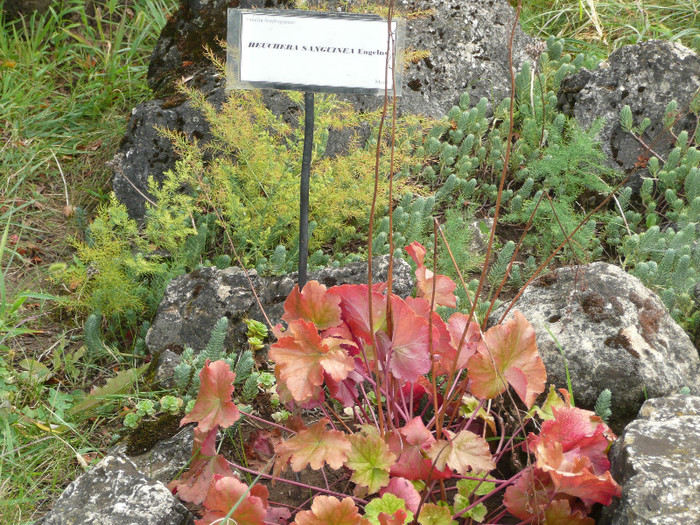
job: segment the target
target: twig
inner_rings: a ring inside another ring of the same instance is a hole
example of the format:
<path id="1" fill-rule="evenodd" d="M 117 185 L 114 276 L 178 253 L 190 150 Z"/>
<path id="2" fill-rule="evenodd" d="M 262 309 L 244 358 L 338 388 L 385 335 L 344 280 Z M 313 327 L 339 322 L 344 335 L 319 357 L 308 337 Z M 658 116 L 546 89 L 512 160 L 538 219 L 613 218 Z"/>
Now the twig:
<path id="1" fill-rule="evenodd" d="M 66 207 L 70 207 L 69 198 L 66 179 L 65 178 L 64 173 L 60 164 L 53 150 L 51 149 L 51 153 L 58 167 L 63 183 L 65 195 Z"/>

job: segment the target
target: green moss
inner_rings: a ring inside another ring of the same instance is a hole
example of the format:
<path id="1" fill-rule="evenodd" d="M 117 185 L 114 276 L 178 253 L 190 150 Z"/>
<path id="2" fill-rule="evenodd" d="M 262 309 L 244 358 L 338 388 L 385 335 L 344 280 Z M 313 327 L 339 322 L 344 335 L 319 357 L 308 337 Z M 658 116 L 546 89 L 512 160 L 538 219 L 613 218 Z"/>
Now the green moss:
<path id="1" fill-rule="evenodd" d="M 158 442 L 169 438 L 179 431 L 181 415 L 164 414 L 152 421 L 144 421 L 133 431 L 127 437 L 127 446 L 126 453 L 131 456 L 139 455 L 148 452 Z"/>

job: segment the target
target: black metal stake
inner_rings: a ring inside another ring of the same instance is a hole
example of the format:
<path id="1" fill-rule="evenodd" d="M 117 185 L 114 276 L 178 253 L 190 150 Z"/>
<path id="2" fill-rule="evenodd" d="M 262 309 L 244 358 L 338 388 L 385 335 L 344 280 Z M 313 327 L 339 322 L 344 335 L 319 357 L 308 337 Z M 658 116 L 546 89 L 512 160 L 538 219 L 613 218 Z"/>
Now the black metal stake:
<path id="1" fill-rule="evenodd" d="M 313 143 L 314 121 L 314 96 L 313 92 L 306 92 L 304 96 L 305 116 L 304 141 L 300 187 L 300 211 L 299 234 L 299 250 L 298 283 L 300 291 L 307 282 L 308 238 L 309 204 L 310 171 Z"/>

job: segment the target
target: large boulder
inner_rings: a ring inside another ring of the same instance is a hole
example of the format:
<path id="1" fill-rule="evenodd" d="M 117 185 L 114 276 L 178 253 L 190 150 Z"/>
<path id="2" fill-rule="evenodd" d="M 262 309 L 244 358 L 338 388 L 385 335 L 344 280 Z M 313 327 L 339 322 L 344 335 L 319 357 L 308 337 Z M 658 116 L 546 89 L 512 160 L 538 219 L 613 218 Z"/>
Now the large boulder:
<path id="1" fill-rule="evenodd" d="M 182 133 L 191 141 L 207 142 L 211 139 L 210 126 L 203 114 L 182 96 L 173 95 L 170 99 L 149 101 L 140 104 L 133 109 L 118 151 L 112 161 L 108 163 L 114 172 L 113 189 L 120 201 L 125 205 L 131 216 L 140 220 L 144 217 L 146 202 L 151 199 L 149 191 L 149 177 L 154 176 L 157 181 L 162 181 L 164 173 L 174 168 L 177 157 L 170 139 L 162 135 L 157 128 L 176 130 Z M 197 77 L 196 88 L 202 92 L 210 103 L 220 108 L 225 96 L 222 78 L 213 72 Z"/>
<path id="2" fill-rule="evenodd" d="M 570 375 L 576 406 L 592 410 L 601 391 L 608 388 L 612 393 L 612 416 L 609 425 L 618 433 L 633 419 L 646 398 L 661 397 L 677 392 L 685 386 L 697 391 L 699 379 L 700 362 L 698 352 L 683 329 L 671 318 L 660 299 L 637 279 L 615 266 L 600 261 L 585 266 L 562 268 L 540 278 L 526 290 L 509 313 L 510 317 L 515 309 L 521 311 L 535 329 L 538 348 L 547 370 L 548 382 L 559 388 L 567 386 L 566 365 Z M 492 316 L 492 320 L 500 319 L 504 310 L 504 306 Z"/>
<path id="3" fill-rule="evenodd" d="M 252 319 L 265 322 L 244 272 L 236 268 L 221 270 L 210 267 L 201 269 L 173 280 L 168 286 L 146 338 L 147 347 L 151 353 L 159 353 L 165 350 L 177 354 L 187 347 L 200 352 L 206 345 L 216 322 L 223 317 L 229 318 L 229 332 L 225 343 L 228 348 L 247 348 L 247 327 L 243 319 Z M 265 278 L 258 276 L 255 271 L 250 271 L 249 275 L 262 305 L 273 325 L 281 321 L 284 302 L 296 284 L 296 274 L 281 277 Z M 326 268 L 309 274 L 309 280 L 316 280 L 328 287 L 344 284 L 361 284 L 367 282 L 367 264 L 359 261 L 340 268 Z M 395 259 L 393 287 L 394 293 L 404 297 L 414 289 L 410 266 L 403 260 Z M 374 259 L 373 268 L 374 283 L 386 280 L 388 271 L 388 256 Z"/>
<path id="4" fill-rule="evenodd" d="M 264 8 L 284 9 L 294 2 L 287 0 L 181 0 L 180 7 L 169 19 L 162 31 L 152 54 L 147 77 L 150 86 L 158 94 L 172 92 L 175 82 L 181 78 L 193 76 L 210 67 L 206 54 L 206 48 L 216 51 L 220 49 L 220 42 L 226 40 L 227 20 L 227 8 L 251 9 Z"/>
<path id="5" fill-rule="evenodd" d="M 183 0 L 180 8 L 163 30 L 151 58 L 148 76 L 149 83 L 160 98 L 141 104 L 134 109 L 126 132 L 112 166 L 114 173 L 113 187 L 117 196 L 126 206 L 131 216 L 139 219 L 143 217 L 148 191 L 148 177 L 152 176 L 158 182 L 162 181 L 164 172 L 173 167 L 177 157 L 170 143 L 155 131 L 155 126 L 184 132 L 188 137 L 205 142 L 210 138 L 208 122 L 175 89 L 176 82 L 184 78 L 188 86 L 202 90 L 209 101 L 218 107 L 225 96 L 225 82 L 204 56 L 204 46 L 218 50 L 217 40 L 226 38 L 226 8 L 231 7 L 248 8 L 258 6 L 280 8 L 292 3 L 284 0 L 266 2 L 250 0 Z M 407 11 L 424 12 L 421 16 L 407 20 L 406 46 L 430 53 L 426 57 L 408 65 L 404 75 L 403 92 L 398 109 L 402 112 L 442 117 L 454 106 L 466 90 L 476 102 L 481 96 L 497 101 L 510 93 L 508 42 L 515 13 L 506 0 L 445 0 L 437 3 L 424 0 L 404 0 L 399 7 Z M 296 124 L 303 109 L 281 92 L 270 91 L 265 93 L 265 102 L 273 112 Z M 528 57 L 527 52 L 537 41 L 523 33 L 518 25 L 513 46 L 514 67 L 518 67 Z M 348 96 L 359 111 L 375 110 L 383 103 L 382 97 Z M 346 2 L 313 0 L 308 3 L 310 8 L 347 9 Z M 343 150 L 354 137 L 331 137 L 342 144 L 329 145 L 326 154 Z M 367 137 L 365 133 L 354 141 L 363 144 Z"/>
<path id="6" fill-rule="evenodd" d="M 562 82 L 559 98 L 559 103 L 565 113 L 574 116 L 579 124 L 588 129 L 597 118 L 605 118 L 605 124 L 600 134 L 601 145 L 612 167 L 623 170 L 628 173 L 634 172 L 633 186 L 639 186 L 641 176 L 647 173 L 644 166 L 651 153 L 631 134 L 623 130 L 620 124 L 620 112 L 625 105 L 629 105 L 637 127 L 645 117 L 650 119 L 650 124 L 640 138 L 647 145 L 657 154 L 665 158 L 679 132 L 685 129 L 692 135 L 695 129 L 695 118 L 686 108 L 693 97 L 700 96 L 700 55 L 676 42 L 648 41 L 643 43 L 623 47 L 612 53 L 606 63 L 594 71 L 583 69 Z M 676 101 L 681 112 L 671 131 L 664 129 L 664 115 L 667 106 L 672 100 Z"/>
<path id="7" fill-rule="evenodd" d="M 149 479 L 126 457 L 119 455 L 109 455 L 73 482 L 67 488 L 54 504 L 49 514 L 39 521 L 39 525 L 68 525 L 72 524 L 91 525 L 192 525 L 193 517 L 185 507 L 176 499 L 163 483 Z"/>
<path id="8" fill-rule="evenodd" d="M 514 10 L 506 0 L 444 0 L 440 2 L 425 0 L 403 0 L 397 3 L 397 12 L 419 13 L 407 19 L 405 45 L 415 50 L 427 51 L 429 56 L 408 65 L 404 78 L 404 93 L 400 102 L 401 110 L 438 117 L 445 115 L 459 100 L 460 95 L 466 91 L 476 100 L 483 96 L 497 100 L 509 93 L 510 85 L 508 43 L 514 20 Z M 294 6 L 294 0 L 183 0 L 180 8 L 163 30 L 151 58 L 148 75 L 149 84 L 157 91 L 168 93 L 172 89 L 174 80 L 195 75 L 207 67 L 208 62 L 204 54 L 204 45 L 217 51 L 219 42 L 226 39 L 226 9 L 232 7 L 248 8 L 261 7 L 281 9 Z M 514 65 L 516 69 L 527 57 L 526 49 L 537 41 L 524 33 L 518 24 L 513 45 Z M 310 10 L 347 11 L 347 2 L 339 0 L 308 0 L 307 4 Z M 374 97 L 355 98 L 359 105 L 374 100 L 376 108 L 382 100 Z"/>
<path id="9" fill-rule="evenodd" d="M 676 396 L 647 400 L 640 411 L 639 418 L 631 423 L 613 446 L 611 454 L 611 471 L 614 477 L 622 486 L 622 497 L 604 509 L 600 525 L 675 525 L 700 523 L 700 426 L 700 397 L 677 395 Z"/>

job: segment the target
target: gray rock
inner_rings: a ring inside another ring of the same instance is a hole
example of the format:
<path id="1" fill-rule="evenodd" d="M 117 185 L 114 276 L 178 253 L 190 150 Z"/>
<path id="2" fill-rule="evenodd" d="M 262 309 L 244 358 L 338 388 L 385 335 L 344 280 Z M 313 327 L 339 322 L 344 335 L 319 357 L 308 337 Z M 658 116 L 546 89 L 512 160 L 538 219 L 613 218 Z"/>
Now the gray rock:
<path id="1" fill-rule="evenodd" d="M 515 12 L 506 0 L 444 0 L 440 2 L 425 0 L 403 0 L 396 5 L 399 11 L 427 13 L 408 20 L 406 30 L 406 46 L 431 53 L 429 57 L 409 66 L 404 79 L 405 90 L 401 106 L 406 111 L 439 117 L 445 115 L 466 90 L 477 100 L 482 96 L 499 99 L 509 94 L 508 43 Z M 218 50 L 217 40 L 226 40 L 225 12 L 228 7 L 252 8 L 261 7 L 280 9 L 294 3 L 287 0 L 258 1 L 252 0 L 183 0 L 181 8 L 164 28 L 152 55 L 148 73 L 148 82 L 154 90 L 171 90 L 174 79 L 196 75 L 207 63 L 204 53 L 204 45 Z M 536 41 L 524 33 L 518 25 L 513 48 L 515 68 L 526 58 L 525 48 Z M 309 9 L 347 11 L 347 2 L 336 0 L 309 0 Z"/>
<path id="2" fill-rule="evenodd" d="M 146 339 L 147 348 L 152 354 L 166 349 L 178 354 L 187 346 L 198 352 L 206 346 L 215 323 L 224 316 L 229 319 L 229 330 L 226 342 L 227 348 L 247 348 L 247 343 L 245 319 L 250 318 L 265 322 L 243 271 L 236 268 L 221 270 L 214 268 L 204 268 L 173 280 L 168 286 Z M 273 278 L 262 278 L 253 270 L 249 274 L 262 304 L 273 325 L 281 321 L 284 302 L 296 283 L 296 274 Z M 344 284 L 356 284 L 367 283 L 367 263 L 359 262 L 339 268 L 326 268 L 309 274 L 309 280 L 316 280 L 328 287 Z M 393 291 L 404 298 L 413 290 L 413 281 L 410 266 L 403 260 L 395 259 Z M 375 259 L 373 266 L 374 283 L 386 280 L 388 268 L 388 256 Z"/>
<path id="3" fill-rule="evenodd" d="M 205 143 L 210 137 L 208 122 L 180 94 L 173 94 L 175 80 L 187 77 L 189 86 L 202 90 L 217 108 L 225 96 L 225 86 L 204 56 L 204 45 L 219 50 L 216 40 L 225 38 L 225 8 L 239 6 L 237 0 L 183 0 L 181 8 L 163 30 L 151 58 L 148 76 L 149 84 L 161 98 L 141 104 L 134 109 L 126 134 L 112 165 L 114 173 L 113 187 L 119 200 L 125 204 L 132 218 L 142 219 L 148 190 L 147 180 L 150 175 L 159 183 L 163 180 L 163 173 L 175 165 L 176 155 L 168 142 L 154 130 L 155 126 L 181 131 Z M 509 94 L 508 43 L 514 12 L 506 0 L 447 0 L 437 3 L 426 0 L 403 0 L 401 7 L 411 10 L 426 11 L 430 14 L 408 20 L 406 44 L 414 49 L 429 52 L 429 56 L 408 67 L 405 73 L 403 94 L 397 109 L 402 112 L 442 117 L 458 102 L 461 94 L 467 90 L 475 102 L 483 96 L 496 101 Z M 303 110 L 283 93 L 265 90 L 264 101 L 271 111 L 296 125 Z M 346 151 L 353 139 L 352 134 L 331 130 L 325 154 L 331 157 Z M 518 67 L 527 56 L 526 51 L 536 40 L 524 34 L 518 25 L 513 48 L 514 67 Z M 361 111 L 376 110 L 383 102 L 382 97 L 348 96 L 349 100 Z M 265 3 L 264 7 L 282 7 L 289 3 L 285 0 L 263 1 L 242 0 L 239 7 L 248 8 Z M 328 8 L 346 9 L 345 2 L 312 0 L 309 5 L 312 9 L 322 4 Z M 364 145 L 370 130 L 362 128 L 353 140 Z"/>
<path id="4" fill-rule="evenodd" d="M 282 8 L 291 3 L 287 0 L 181 0 L 180 8 L 169 20 L 162 32 L 152 54 L 147 77 L 149 84 L 155 92 L 172 92 L 174 81 L 180 78 L 198 74 L 208 63 L 205 53 L 206 48 L 220 50 L 219 41 L 226 39 L 226 29 L 227 25 L 226 14 L 227 9 L 239 7 L 243 9 L 264 8 Z"/>
<path id="5" fill-rule="evenodd" d="M 669 315 L 660 299 L 637 279 L 613 265 L 597 262 L 582 267 L 562 268 L 542 277 L 527 289 L 511 310 L 520 310 L 535 329 L 538 348 L 547 370 L 548 383 L 562 389 L 567 386 L 564 360 L 552 336 L 556 338 L 566 358 L 573 388 L 576 406 L 592 410 L 600 392 L 606 388 L 612 391 L 612 407 L 611 428 L 618 433 L 635 417 L 645 398 L 662 397 L 678 391 L 686 386 L 697 392 L 700 361 L 697 351 L 686 334 Z M 499 320 L 505 307 L 501 307 L 490 319 Z"/>
<path id="6" fill-rule="evenodd" d="M 604 118 L 606 122 L 600 136 L 603 150 L 607 156 L 611 166 L 629 173 L 633 171 L 640 157 L 648 159 L 649 153 L 632 135 L 622 130 L 619 120 L 620 110 L 627 104 L 631 108 L 636 126 L 647 116 L 652 122 L 641 137 L 655 152 L 665 158 L 674 140 L 670 133 L 664 132 L 663 117 L 668 103 L 675 99 L 679 109 L 683 109 L 698 92 L 700 85 L 700 57 L 691 50 L 675 42 L 649 41 L 640 44 L 623 47 L 612 53 L 606 63 L 594 71 L 583 69 L 563 82 L 559 96 L 559 102 L 564 112 L 575 117 L 579 124 L 588 129 L 596 118 Z M 695 123 L 693 116 L 687 112 L 673 125 L 673 132 L 677 135 L 683 128 L 693 134 Z M 640 177 L 649 172 L 639 169 L 635 174 L 634 187 L 641 185 Z"/>
<path id="7" fill-rule="evenodd" d="M 39 523 L 43 525 L 188 525 L 193 524 L 193 517 L 161 482 L 150 480 L 140 472 L 130 460 L 123 456 L 110 456 L 106 457 L 86 473 L 70 484 L 54 504 L 52 510 Z"/>
<path id="8" fill-rule="evenodd" d="M 180 356 L 177 354 L 166 349 L 162 351 L 158 355 L 158 360 L 155 377 L 154 378 L 154 384 L 164 388 L 172 388 L 174 384 L 172 380 L 176 366 L 180 363 Z"/>
<path id="9" fill-rule="evenodd" d="M 123 455 L 128 457 L 138 471 L 144 474 L 148 479 L 160 482 L 166 485 L 186 469 L 192 458 L 192 450 L 194 438 L 193 426 L 187 426 L 168 439 L 158 441 L 151 449 L 144 453 L 136 455 L 129 455 L 129 445 L 124 441 L 110 451 L 111 456 Z"/>
<path id="10" fill-rule="evenodd" d="M 126 207 L 131 217 L 142 219 L 145 213 L 146 202 L 153 199 L 148 190 L 148 180 L 152 175 L 160 183 L 163 179 L 163 173 L 174 168 L 177 157 L 170 140 L 155 129 L 160 128 L 181 131 L 190 140 L 204 142 L 211 140 L 210 126 L 203 114 L 182 96 L 175 95 L 168 99 L 149 101 L 138 105 L 132 111 L 127 127 L 127 131 L 120 144 L 119 150 L 109 165 L 114 172 L 113 189 L 117 197 Z M 205 94 L 206 100 L 219 108 L 224 99 L 223 79 L 215 72 L 197 78 L 198 89 Z"/>
<path id="11" fill-rule="evenodd" d="M 431 54 L 426 58 L 409 66 L 404 74 L 404 88 L 400 108 L 405 112 L 441 117 L 457 104 L 462 93 L 468 92 L 472 101 L 477 102 L 482 96 L 496 103 L 510 94 L 510 80 L 508 43 L 514 20 L 514 10 L 506 0 L 443 0 L 439 2 L 428 0 L 402 0 L 398 5 L 408 11 L 430 11 L 429 15 L 408 19 L 406 30 L 406 45 L 416 50 L 426 50 Z M 536 39 L 525 34 L 518 24 L 513 45 L 513 62 L 516 73 L 523 61 L 528 60 L 526 49 L 536 43 Z"/>
<path id="12" fill-rule="evenodd" d="M 700 397 L 676 395 L 669 397 L 648 400 L 642 407 L 638 419 L 632 422 L 613 446 L 611 454 L 611 471 L 614 477 L 622 486 L 622 497 L 604 509 L 600 525 L 675 525 L 700 523 L 700 426 Z"/>

